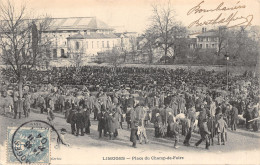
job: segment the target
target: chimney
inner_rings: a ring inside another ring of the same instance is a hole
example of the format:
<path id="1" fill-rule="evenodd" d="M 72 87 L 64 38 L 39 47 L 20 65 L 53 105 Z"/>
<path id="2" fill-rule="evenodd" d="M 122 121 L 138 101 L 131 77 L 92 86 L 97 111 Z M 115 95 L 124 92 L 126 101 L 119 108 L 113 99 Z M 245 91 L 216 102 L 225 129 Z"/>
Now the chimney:
<path id="1" fill-rule="evenodd" d="M 203 27 L 202 29 L 202 33 L 206 32 L 206 28 Z"/>

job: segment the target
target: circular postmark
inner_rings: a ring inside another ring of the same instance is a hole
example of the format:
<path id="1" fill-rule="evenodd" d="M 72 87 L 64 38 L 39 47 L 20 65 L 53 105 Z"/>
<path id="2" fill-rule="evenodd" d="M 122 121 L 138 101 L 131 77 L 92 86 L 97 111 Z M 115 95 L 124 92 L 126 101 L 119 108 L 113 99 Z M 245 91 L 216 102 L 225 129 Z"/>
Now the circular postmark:
<path id="1" fill-rule="evenodd" d="M 57 130 L 51 125 L 48 122 L 39 120 L 34 120 L 24 123 L 14 130 L 13 135 L 12 133 L 11 143 L 10 143 L 13 155 L 13 158 L 10 159 L 11 162 L 30 163 L 50 163 L 50 130 L 52 130 L 57 133 L 58 137 L 60 136 Z M 35 124 L 31 124 L 36 122 L 36 127 Z M 43 123 L 44 127 L 42 125 Z"/>

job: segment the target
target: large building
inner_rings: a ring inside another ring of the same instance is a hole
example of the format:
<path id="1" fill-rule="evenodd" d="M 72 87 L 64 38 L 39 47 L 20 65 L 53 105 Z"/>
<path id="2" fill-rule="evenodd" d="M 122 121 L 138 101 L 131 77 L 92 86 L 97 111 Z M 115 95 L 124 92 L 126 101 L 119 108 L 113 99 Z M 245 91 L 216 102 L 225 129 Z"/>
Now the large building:
<path id="1" fill-rule="evenodd" d="M 212 30 L 206 31 L 206 28 L 202 28 L 202 33 L 198 35 L 197 36 L 197 47 L 203 49 L 207 49 L 211 48 L 213 49 L 217 49 L 218 42 L 219 42 L 218 32 L 216 30 Z"/>
<path id="2" fill-rule="evenodd" d="M 49 55 L 52 58 L 71 58 L 76 55 L 80 54 L 84 57 L 91 58 L 95 57 L 99 53 L 109 50 L 111 50 L 116 47 L 118 49 L 130 51 L 131 46 L 130 37 L 122 33 L 120 34 L 114 33 L 114 29 L 102 21 L 97 19 L 96 17 L 74 17 L 70 18 L 52 18 L 50 25 L 46 30 L 42 32 L 43 38 L 51 40 Z"/>

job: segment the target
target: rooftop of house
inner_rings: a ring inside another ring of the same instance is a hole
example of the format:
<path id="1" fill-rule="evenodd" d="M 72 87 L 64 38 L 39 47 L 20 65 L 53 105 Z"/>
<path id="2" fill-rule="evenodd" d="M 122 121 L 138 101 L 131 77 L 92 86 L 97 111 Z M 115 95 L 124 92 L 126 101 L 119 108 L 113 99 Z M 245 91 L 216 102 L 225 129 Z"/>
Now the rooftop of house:
<path id="1" fill-rule="evenodd" d="M 208 30 L 210 31 L 206 31 L 196 36 L 199 37 L 217 37 L 218 36 L 218 32 L 214 30 Z"/>
<path id="2" fill-rule="evenodd" d="M 102 33 L 95 33 L 85 34 L 87 33 L 83 34 L 80 33 L 73 35 L 67 38 L 68 39 L 98 39 L 113 38 L 118 38 L 118 36 L 117 36 L 113 33 L 104 34 Z"/>
<path id="3" fill-rule="evenodd" d="M 113 28 L 107 25 L 107 24 L 100 20 L 95 17 L 72 17 L 68 18 L 50 18 L 50 25 L 47 31 L 51 31 L 68 30 L 113 30 Z"/>

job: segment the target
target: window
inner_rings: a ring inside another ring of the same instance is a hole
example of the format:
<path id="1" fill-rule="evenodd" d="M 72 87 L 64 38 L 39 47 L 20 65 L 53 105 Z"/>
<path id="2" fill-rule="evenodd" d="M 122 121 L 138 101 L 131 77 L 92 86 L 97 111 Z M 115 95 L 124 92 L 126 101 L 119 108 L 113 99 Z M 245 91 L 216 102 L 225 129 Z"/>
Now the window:
<path id="1" fill-rule="evenodd" d="M 79 50 L 79 42 L 76 42 L 75 44 L 76 50 Z"/>
<path id="2" fill-rule="evenodd" d="M 94 47 L 94 42 L 92 40 L 92 50 Z"/>
<path id="3" fill-rule="evenodd" d="M 53 49 L 53 58 L 57 58 L 57 49 Z"/>
<path id="4" fill-rule="evenodd" d="M 216 45 L 212 44 L 212 48 L 215 48 L 215 46 Z"/>
<path id="5" fill-rule="evenodd" d="M 50 57 L 50 53 L 52 52 L 48 49 L 46 49 L 46 55 L 49 59 Z"/>
<path id="6" fill-rule="evenodd" d="M 108 40 L 107 42 L 107 48 L 109 48 L 110 47 L 109 42 Z"/>
<path id="7" fill-rule="evenodd" d="M 206 44 L 206 48 L 208 48 L 208 44 Z"/>
<path id="8" fill-rule="evenodd" d="M 200 44 L 200 48 L 202 48 L 202 44 Z"/>
<path id="9" fill-rule="evenodd" d="M 102 48 L 104 48 L 104 41 L 102 41 Z"/>
<path id="10" fill-rule="evenodd" d="M 61 49 L 61 57 L 64 58 L 65 56 L 64 49 Z"/>
<path id="11" fill-rule="evenodd" d="M 66 41 L 64 43 L 66 46 Z"/>
<path id="12" fill-rule="evenodd" d="M 202 36 L 201 38 L 200 36 L 199 41 L 202 42 L 203 40 Z"/>

